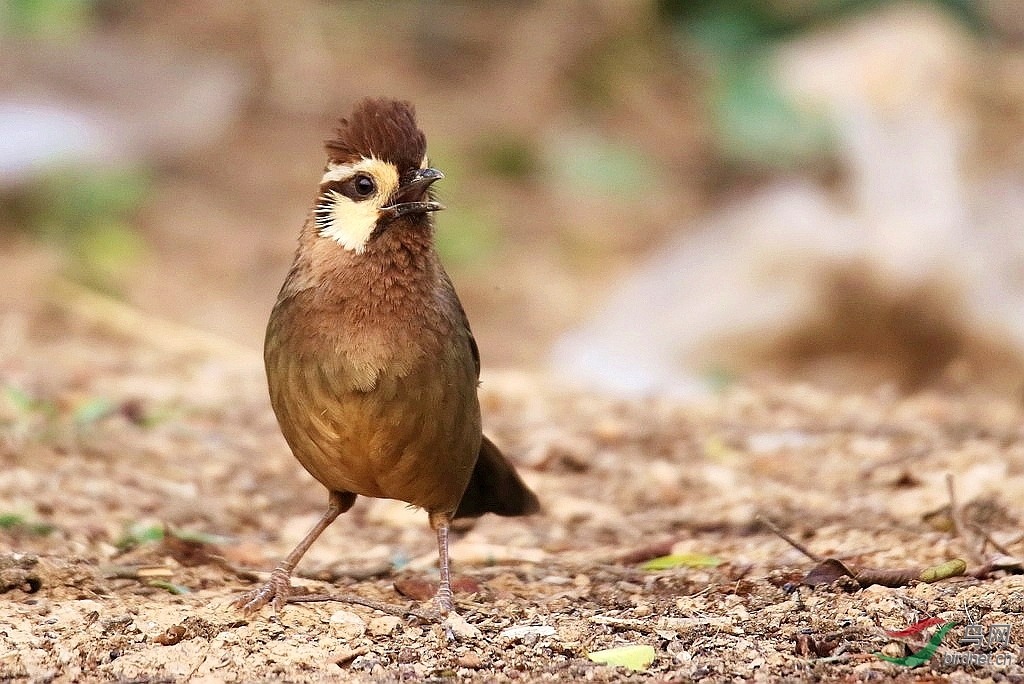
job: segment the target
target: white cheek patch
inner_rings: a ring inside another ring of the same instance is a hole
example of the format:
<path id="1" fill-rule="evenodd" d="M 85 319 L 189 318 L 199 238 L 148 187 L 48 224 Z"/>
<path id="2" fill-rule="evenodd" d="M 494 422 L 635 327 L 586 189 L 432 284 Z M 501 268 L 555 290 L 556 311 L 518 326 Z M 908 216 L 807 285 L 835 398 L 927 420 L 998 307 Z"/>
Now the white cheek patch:
<path id="1" fill-rule="evenodd" d="M 356 202 L 334 191 L 329 191 L 326 202 L 317 208 L 317 221 L 320 226 L 319 235 L 332 239 L 345 249 L 361 253 L 365 250 L 366 244 L 376 225 L 379 207 L 372 199 Z"/>
<path id="2" fill-rule="evenodd" d="M 327 190 L 315 212 L 320 236 L 332 239 L 344 248 L 359 253 L 363 252 L 379 217 L 379 209 L 399 186 L 398 170 L 391 164 L 375 158 L 365 158 L 353 164 L 329 164 L 320 184 L 347 180 L 358 173 L 364 173 L 373 178 L 377 188 L 376 192 L 366 199 L 358 202 L 334 190 Z"/>

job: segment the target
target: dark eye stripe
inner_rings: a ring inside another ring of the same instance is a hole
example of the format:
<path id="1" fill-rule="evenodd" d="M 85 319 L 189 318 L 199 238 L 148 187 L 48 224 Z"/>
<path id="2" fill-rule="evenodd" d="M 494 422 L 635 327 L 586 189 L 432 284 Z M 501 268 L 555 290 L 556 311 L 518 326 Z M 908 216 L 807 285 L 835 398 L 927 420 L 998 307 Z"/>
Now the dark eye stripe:
<path id="1" fill-rule="evenodd" d="M 350 178 L 322 183 L 320 187 L 321 193 L 321 198 L 326 198 L 332 192 L 358 202 L 363 201 L 374 195 L 377 190 L 376 184 L 372 177 L 366 174 L 359 173 Z"/>

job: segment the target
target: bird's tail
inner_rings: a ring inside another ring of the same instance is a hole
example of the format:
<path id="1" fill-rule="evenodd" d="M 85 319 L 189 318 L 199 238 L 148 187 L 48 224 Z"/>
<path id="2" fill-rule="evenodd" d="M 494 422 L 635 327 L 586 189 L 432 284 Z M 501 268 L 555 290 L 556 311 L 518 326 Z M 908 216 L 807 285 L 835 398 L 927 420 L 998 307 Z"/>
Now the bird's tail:
<path id="1" fill-rule="evenodd" d="M 453 518 L 475 517 L 488 513 L 494 513 L 501 516 L 519 516 L 535 513 L 540 510 L 540 503 L 537 497 L 520 478 L 512 464 L 485 435 L 482 441 L 478 458 L 468 485 Z"/>

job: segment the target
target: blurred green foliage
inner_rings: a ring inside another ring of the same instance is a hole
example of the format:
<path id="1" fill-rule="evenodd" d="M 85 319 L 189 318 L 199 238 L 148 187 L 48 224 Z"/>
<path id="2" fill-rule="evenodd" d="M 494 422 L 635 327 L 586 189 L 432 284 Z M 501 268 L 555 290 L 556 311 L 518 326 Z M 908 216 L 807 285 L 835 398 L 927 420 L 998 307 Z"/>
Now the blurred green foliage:
<path id="1" fill-rule="evenodd" d="M 770 63 L 773 48 L 781 41 L 854 15 L 907 0 L 660 0 L 658 6 L 661 17 L 687 48 L 696 47 L 709 61 L 714 80 L 708 96 L 709 116 L 717 133 L 719 150 L 728 161 L 768 168 L 794 168 L 831 154 L 835 141 L 832 123 L 825 115 L 800 110 L 780 91 L 771 74 Z M 985 31 L 985 23 L 973 0 L 931 0 L 975 31 Z"/>
<path id="2" fill-rule="evenodd" d="M 537 142 L 530 137 L 512 132 L 501 132 L 487 136 L 478 142 L 475 156 L 485 171 L 500 178 L 513 181 L 526 181 L 535 177 L 541 169 L 542 164 Z"/>
<path id="3" fill-rule="evenodd" d="M 641 566 L 643 570 L 652 571 L 658 571 L 682 567 L 691 568 L 700 568 L 715 567 L 722 564 L 725 561 L 717 557 L 706 554 L 696 553 L 683 553 L 681 554 L 673 554 L 652 559 L 646 562 Z"/>
<path id="4" fill-rule="evenodd" d="M 99 0 L 0 0 L 0 31 L 10 35 L 37 38 L 61 38 L 79 32 L 91 24 Z"/>
<path id="5" fill-rule="evenodd" d="M 52 524 L 40 522 L 30 522 L 24 515 L 13 513 L 0 513 L 0 529 L 8 530 L 15 533 L 26 534 L 34 536 L 46 536 L 54 532 L 56 528 Z"/>
<path id="6" fill-rule="evenodd" d="M 469 175 L 477 173 L 480 167 L 494 161 L 487 159 L 487 151 L 478 144 L 476 152 L 463 153 L 452 150 L 447 141 L 442 138 L 432 145 L 430 164 L 445 173 L 445 178 L 434 187 L 439 199 L 447 208 L 435 216 L 436 229 L 435 244 L 445 264 L 450 267 L 464 269 L 482 266 L 498 250 L 501 232 L 500 227 L 491 210 L 492 204 L 487 197 L 481 197 L 469 191 L 472 185 L 465 182 Z"/>
<path id="7" fill-rule="evenodd" d="M 501 232 L 498 222 L 490 216 L 485 207 L 461 206 L 452 206 L 438 217 L 435 243 L 439 253 L 446 264 L 465 269 L 469 267 L 483 266 L 489 256 L 497 252 L 499 246 Z"/>
<path id="8" fill-rule="evenodd" d="M 10 436 L 17 436 L 23 438 L 52 439 L 56 433 L 56 427 L 60 413 L 55 402 L 35 397 L 23 389 L 12 385 L 0 384 L 0 430 Z"/>
<path id="9" fill-rule="evenodd" d="M 158 524 L 146 522 L 135 521 L 125 523 L 122 535 L 116 542 L 115 546 L 122 550 L 132 549 L 143 545 L 163 542 L 167 537 L 188 542 L 194 542 L 207 545 L 220 545 L 229 544 L 234 541 L 228 537 L 197 531 L 184 531 L 172 530 L 165 524 Z"/>
<path id="10" fill-rule="evenodd" d="M 147 174 L 133 170 L 90 172 L 78 170 L 52 172 L 31 184 L 0 197 L 0 223 L 62 247 L 69 257 L 68 276 L 97 289 L 116 292 L 145 252 L 144 242 L 133 226 L 134 219 L 147 198 L 150 183 Z"/>
<path id="11" fill-rule="evenodd" d="M 571 66 L 566 74 L 574 101 L 584 115 L 597 111 L 612 109 L 621 100 L 623 88 L 628 88 L 637 74 L 656 74 L 666 62 L 671 62 L 675 56 L 659 31 L 649 31 L 644 25 L 606 36 L 576 58 L 576 63 Z"/>
<path id="12" fill-rule="evenodd" d="M 145 544 L 161 542 L 164 539 L 165 529 L 163 525 L 155 524 L 147 524 L 136 522 L 130 522 L 125 524 L 125 528 L 121 537 L 115 542 L 115 546 L 122 551 L 133 549 Z"/>
<path id="13" fill-rule="evenodd" d="M 172 414 L 168 409 L 153 411 L 144 406 L 140 401 L 131 399 L 118 401 L 101 396 L 73 393 L 52 397 L 37 396 L 15 385 L 0 382 L 0 437 L 8 439 L 17 444 L 33 443 L 53 445 L 66 445 L 88 437 L 108 419 L 119 415 L 142 429 L 149 429 Z"/>
<path id="14" fill-rule="evenodd" d="M 570 133 L 560 135 L 552 141 L 549 161 L 550 173 L 561 180 L 567 187 L 582 193 L 592 192 L 622 198 L 638 197 L 658 177 L 651 165 L 649 158 L 639 149 L 587 133 Z"/>
<path id="15" fill-rule="evenodd" d="M 749 60 L 726 59 L 722 61 L 718 88 L 712 95 L 716 115 L 714 121 L 718 136 L 719 150 L 727 160 L 741 161 L 761 167 L 788 169 L 797 168 L 816 158 L 826 155 L 834 149 L 836 138 L 832 122 L 823 112 L 813 112 L 797 108 L 777 87 L 765 59 L 754 58 Z"/>
<path id="16" fill-rule="evenodd" d="M 719 52 L 737 53 L 759 48 L 813 28 L 882 7 L 895 4 L 906 4 L 908 0 L 658 0 L 659 15 L 666 21 L 699 39 L 704 46 Z M 929 0 L 974 30 L 983 31 L 987 29 L 983 15 L 979 10 L 977 0 Z"/>

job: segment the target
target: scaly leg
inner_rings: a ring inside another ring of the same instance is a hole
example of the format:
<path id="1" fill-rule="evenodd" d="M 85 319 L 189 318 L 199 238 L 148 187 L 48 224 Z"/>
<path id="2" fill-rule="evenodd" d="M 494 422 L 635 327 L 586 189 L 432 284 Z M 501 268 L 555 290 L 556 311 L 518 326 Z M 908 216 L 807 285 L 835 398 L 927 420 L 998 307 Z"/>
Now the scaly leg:
<path id="1" fill-rule="evenodd" d="M 449 527 L 452 517 L 451 513 L 430 513 L 429 521 L 432 528 L 436 531 L 439 557 L 439 585 L 434 600 L 437 609 L 443 615 L 454 611 L 453 598 L 450 579 L 450 570 L 448 540 Z"/>
<path id="2" fill-rule="evenodd" d="M 252 615 L 270 602 L 276 612 L 282 609 L 291 593 L 290 578 L 293 570 L 310 547 L 326 528 L 332 524 L 340 515 L 350 509 L 356 499 L 356 495 L 349 492 L 335 492 L 330 492 L 328 508 L 310 531 L 302 540 L 274 570 L 268 582 L 261 587 L 244 594 L 232 603 L 235 608 L 240 609 L 247 615 Z"/>

